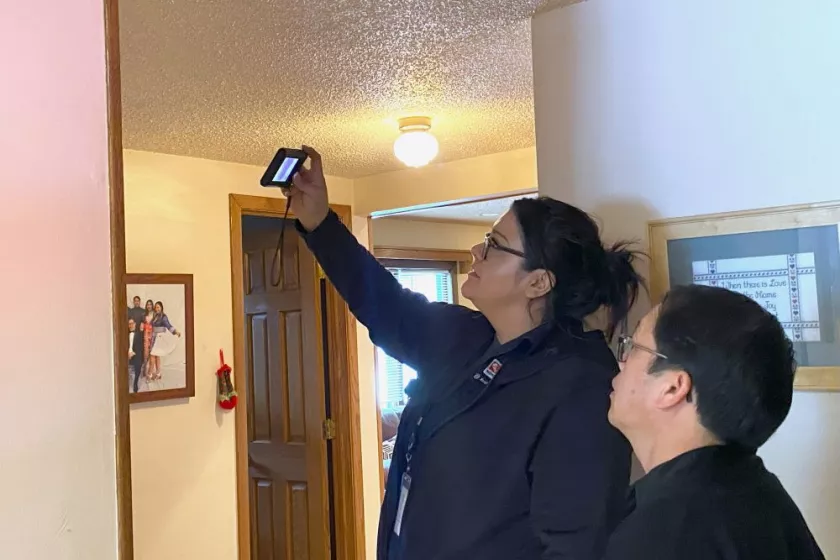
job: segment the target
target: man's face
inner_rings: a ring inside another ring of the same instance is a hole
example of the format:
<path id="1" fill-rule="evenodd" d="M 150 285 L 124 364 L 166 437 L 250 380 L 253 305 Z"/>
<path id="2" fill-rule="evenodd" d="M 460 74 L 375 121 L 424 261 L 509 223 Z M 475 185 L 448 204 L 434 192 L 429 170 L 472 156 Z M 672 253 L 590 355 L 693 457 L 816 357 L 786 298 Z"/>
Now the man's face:
<path id="1" fill-rule="evenodd" d="M 129 332 L 134 332 L 136 329 L 136 324 L 134 320 L 129 318 L 128 325 Z"/>
<path id="2" fill-rule="evenodd" d="M 639 324 L 632 338 L 632 343 L 623 362 L 619 362 L 620 372 L 613 380 L 613 389 L 608 417 L 611 423 L 626 435 L 630 432 L 646 429 L 658 408 L 657 399 L 662 390 L 663 379 L 658 375 L 651 375 L 649 371 L 657 357 L 655 353 L 657 350 L 654 338 L 654 329 L 659 310 L 658 306 L 646 315 Z"/>
<path id="3" fill-rule="evenodd" d="M 133 302 L 134 307 L 137 308 L 141 307 L 141 299 L 138 297 L 134 297 Z"/>

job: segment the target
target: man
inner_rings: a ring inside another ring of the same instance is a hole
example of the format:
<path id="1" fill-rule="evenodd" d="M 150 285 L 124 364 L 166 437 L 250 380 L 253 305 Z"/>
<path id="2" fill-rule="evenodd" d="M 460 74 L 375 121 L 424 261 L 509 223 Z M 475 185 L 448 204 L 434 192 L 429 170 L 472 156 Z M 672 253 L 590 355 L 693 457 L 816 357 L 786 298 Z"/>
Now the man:
<path id="1" fill-rule="evenodd" d="M 128 308 L 128 318 L 134 320 L 135 326 L 139 331 L 140 326 L 144 319 L 146 313 L 145 310 L 142 306 L 142 299 L 138 296 L 133 297 L 133 307 Z"/>
<path id="2" fill-rule="evenodd" d="M 614 379 L 609 420 L 626 435 L 646 473 L 631 489 L 630 512 L 610 538 L 606 560 L 818 560 L 825 560 L 799 510 L 776 477 L 766 470 L 756 451 L 780 426 L 791 408 L 795 364 L 792 346 L 778 320 L 750 298 L 722 288 L 694 285 L 674 288 L 640 323 L 633 337 L 622 337 L 619 349 L 620 374 Z"/>
<path id="3" fill-rule="evenodd" d="M 141 373 L 143 358 L 143 337 L 137 330 L 137 326 L 135 320 L 130 318 L 128 321 L 129 341 L 129 347 L 128 352 L 130 376 L 129 381 L 132 386 L 134 394 L 138 392 L 139 380 Z"/>

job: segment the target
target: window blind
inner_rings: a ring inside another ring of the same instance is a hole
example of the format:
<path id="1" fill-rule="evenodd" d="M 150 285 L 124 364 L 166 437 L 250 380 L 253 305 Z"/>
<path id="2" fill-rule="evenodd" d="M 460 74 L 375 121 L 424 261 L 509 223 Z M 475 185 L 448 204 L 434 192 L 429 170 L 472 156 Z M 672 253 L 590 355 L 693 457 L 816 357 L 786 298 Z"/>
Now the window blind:
<path id="1" fill-rule="evenodd" d="M 452 275 L 449 270 L 414 268 L 388 268 L 389 272 L 396 278 L 403 287 L 423 295 L 430 301 L 437 302 L 453 303 L 453 282 Z M 407 384 L 417 376 L 416 371 L 386 354 L 382 349 L 376 347 L 378 371 L 380 407 L 384 409 L 389 408 L 400 408 L 406 404 L 406 396 L 404 390 Z"/>

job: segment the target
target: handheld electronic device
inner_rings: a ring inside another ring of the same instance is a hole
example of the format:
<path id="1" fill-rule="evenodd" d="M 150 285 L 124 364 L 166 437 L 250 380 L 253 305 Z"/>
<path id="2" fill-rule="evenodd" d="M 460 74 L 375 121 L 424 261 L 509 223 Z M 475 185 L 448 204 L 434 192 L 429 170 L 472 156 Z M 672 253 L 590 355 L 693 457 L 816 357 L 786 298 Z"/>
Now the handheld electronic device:
<path id="1" fill-rule="evenodd" d="M 303 151 L 298 149 L 280 148 L 270 163 L 259 183 L 264 187 L 278 187 L 282 189 L 287 190 L 292 187 L 292 180 L 295 174 L 301 169 L 307 158 L 307 154 Z"/>
<path id="2" fill-rule="evenodd" d="M 271 285 L 277 287 L 281 280 L 283 272 L 283 257 L 284 237 L 291 201 L 291 196 L 290 192 L 295 174 L 301 169 L 307 158 L 307 154 L 303 151 L 298 149 L 280 148 L 268 166 L 259 183 L 264 187 L 280 187 L 286 197 L 286 205 L 277 246 L 272 262 L 271 273 Z M 275 276 L 275 269 L 279 262 L 279 272 Z"/>

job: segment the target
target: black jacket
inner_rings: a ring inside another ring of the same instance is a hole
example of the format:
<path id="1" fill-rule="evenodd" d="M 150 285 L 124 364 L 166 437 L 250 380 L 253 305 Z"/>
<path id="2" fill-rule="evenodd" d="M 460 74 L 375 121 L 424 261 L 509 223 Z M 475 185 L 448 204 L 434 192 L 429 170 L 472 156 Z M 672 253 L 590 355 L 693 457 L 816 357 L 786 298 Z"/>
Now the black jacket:
<path id="1" fill-rule="evenodd" d="M 460 306 L 428 302 L 423 296 L 406 290 L 354 238 L 332 212 L 316 230 L 308 234 L 298 225 L 298 230 L 356 317 L 368 327 L 372 341 L 393 357 L 419 371 L 400 424 L 380 518 L 378 560 L 528 560 L 547 559 L 600 560 L 609 534 L 623 514 L 630 469 L 630 449 L 626 441 L 607 421 L 611 381 L 618 367 L 601 332 L 584 332 L 579 323 L 540 327 L 503 347 L 496 344 L 494 331 L 483 315 Z M 393 534 L 402 478 L 412 435 L 417 443 L 411 454 L 411 487 L 406 501 L 399 539 Z M 495 358 L 503 365 L 495 377 L 485 369 Z"/>
<path id="2" fill-rule="evenodd" d="M 635 484 L 631 492 L 630 513 L 611 537 L 606 560 L 825 560 L 800 512 L 777 478 L 765 468 L 761 459 L 751 451 L 729 446 L 714 446 L 701 448 L 684 454 L 655 468 Z"/>

